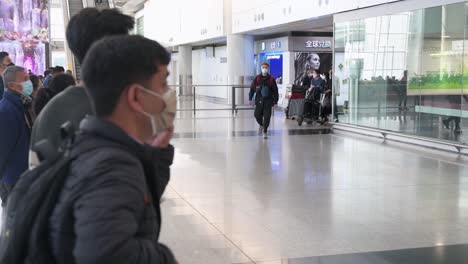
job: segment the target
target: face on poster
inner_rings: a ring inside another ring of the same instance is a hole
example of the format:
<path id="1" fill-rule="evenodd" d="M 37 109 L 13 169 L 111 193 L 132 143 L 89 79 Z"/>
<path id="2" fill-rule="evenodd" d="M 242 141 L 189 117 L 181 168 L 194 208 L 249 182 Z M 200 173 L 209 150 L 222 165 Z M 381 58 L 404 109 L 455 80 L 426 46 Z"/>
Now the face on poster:
<path id="1" fill-rule="evenodd" d="M 48 0 L 0 0 L 0 50 L 8 52 L 13 62 L 30 70 L 37 74 L 43 73 L 45 69 L 46 55 L 45 50 L 45 45 L 48 41 L 48 27 L 49 21 L 48 4 Z"/>
<path id="2" fill-rule="evenodd" d="M 295 79 L 294 84 L 301 84 L 302 80 L 307 74 L 307 70 L 312 69 L 320 71 L 322 74 L 329 71 L 332 64 L 332 53 L 319 53 L 299 52 L 295 52 L 295 59 L 294 63 L 295 69 Z"/>

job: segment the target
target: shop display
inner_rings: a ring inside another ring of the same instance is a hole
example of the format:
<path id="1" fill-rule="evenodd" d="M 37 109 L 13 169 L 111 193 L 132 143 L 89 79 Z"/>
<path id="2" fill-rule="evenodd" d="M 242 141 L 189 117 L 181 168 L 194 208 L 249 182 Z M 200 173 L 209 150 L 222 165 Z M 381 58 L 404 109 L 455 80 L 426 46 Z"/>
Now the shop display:
<path id="1" fill-rule="evenodd" d="M 295 55 L 294 65 L 295 75 L 294 84 L 299 85 L 307 74 L 307 69 L 313 69 L 318 70 L 322 73 L 328 72 L 328 71 L 332 65 L 332 53 L 316 53 L 300 52 L 296 52 Z"/>
<path id="2" fill-rule="evenodd" d="M 48 5 L 48 0 L 0 0 L 0 50 L 8 52 L 14 63 L 20 65 L 33 72 L 39 74 L 43 73 L 45 69 L 46 57 L 46 50 L 45 45 L 48 41 L 48 26 L 49 22 Z"/>

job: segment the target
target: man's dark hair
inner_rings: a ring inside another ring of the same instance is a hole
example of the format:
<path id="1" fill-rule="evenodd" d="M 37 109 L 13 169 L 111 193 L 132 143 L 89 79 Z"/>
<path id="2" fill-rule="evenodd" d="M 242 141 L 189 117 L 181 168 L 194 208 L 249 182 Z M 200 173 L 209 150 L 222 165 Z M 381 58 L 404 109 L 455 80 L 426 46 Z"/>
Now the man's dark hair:
<path id="1" fill-rule="evenodd" d="M 260 65 L 262 66 L 266 66 L 270 67 L 269 63 L 265 62 Z"/>
<path id="2" fill-rule="evenodd" d="M 106 36 L 119 35 L 127 35 L 134 26 L 134 19 L 131 17 L 123 14 L 116 9 L 105 9 L 101 11 L 95 8 L 85 8 L 76 15 L 71 18 L 68 24 L 66 32 L 66 37 L 68 46 L 77 58 L 79 62 L 83 62 L 85 56 L 92 44 L 96 41 Z"/>
<path id="3" fill-rule="evenodd" d="M 1 52 L 0 53 L 0 63 L 2 63 L 5 58 L 6 57 L 10 55 L 6 52 L 4 51 L 3 51 Z"/>
<path id="4" fill-rule="evenodd" d="M 54 67 L 52 72 L 55 73 L 64 73 L 65 71 L 64 67 L 60 66 L 56 66 Z"/>
<path id="5" fill-rule="evenodd" d="M 39 85 L 39 77 L 36 75 L 33 74 L 29 75 L 31 81 L 33 85 L 33 91 L 36 91 L 38 89 Z"/>
<path id="6" fill-rule="evenodd" d="M 108 117 L 113 113 L 122 93 L 132 84 L 140 84 L 147 87 L 148 82 L 159 70 L 160 66 L 168 65 L 170 61 L 170 54 L 158 42 L 139 36 L 113 36 L 115 37 L 106 38 L 95 43 L 87 54 L 82 67 L 82 77 L 95 109 L 97 117 Z M 122 65 L 131 65 L 131 67 L 122 67 Z"/>

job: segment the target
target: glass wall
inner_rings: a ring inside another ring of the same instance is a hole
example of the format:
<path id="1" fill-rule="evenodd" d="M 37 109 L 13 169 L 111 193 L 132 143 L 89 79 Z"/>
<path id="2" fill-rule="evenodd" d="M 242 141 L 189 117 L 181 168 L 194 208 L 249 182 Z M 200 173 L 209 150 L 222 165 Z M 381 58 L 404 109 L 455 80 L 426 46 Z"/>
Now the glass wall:
<path id="1" fill-rule="evenodd" d="M 464 42 L 468 33 L 468 3 L 458 3 L 448 5 L 411 11 L 390 15 L 369 18 L 335 24 L 335 60 L 334 64 L 335 82 L 334 86 L 340 122 L 356 125 L 382 129 L 420 136 L 464 143 L 468 143 L 468 41 Z"/>

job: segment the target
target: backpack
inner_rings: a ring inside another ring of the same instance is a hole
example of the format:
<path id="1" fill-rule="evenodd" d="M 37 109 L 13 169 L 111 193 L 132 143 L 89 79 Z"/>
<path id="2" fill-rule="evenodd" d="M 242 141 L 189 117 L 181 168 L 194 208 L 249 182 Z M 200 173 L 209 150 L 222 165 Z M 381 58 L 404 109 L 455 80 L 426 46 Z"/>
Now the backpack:
<path id="1" fill-rule="evenodd" d="M 62 143 L 60 149 L 54 149 L 48 140 L 42 140 L 35 145 L 34 149 L 41 157 L 43 162 L 36 167 L 23 173 L 13 188 L 8 198 L 6 207 L 3 214 L 2 227 L 0 231 L 0 263 L 21 263 L 50 264 L 55 262 L 50 246 L 49 237 L 49 219 L 55 206 L 69 172 L 71 161 L 78 155 L 72 154 L 75 136 L 75 131 L 71 122 L 67 122 L 61 128 Z M 78 154 L 92 149 L 91 147 L 83 151 L 79 150 Z"/>
<path id="2" fill-rule="evenodd" d="M 273 85 L 274 80 L 273 76 L 270 75 L 270 77 L 268 80 L 268 91 L 266 91 L 268 93 L 266 96 L 262 95 L 262 92 L 264 93 L 266 92 L 264 91 L 261 91 L 265 88 L 259 85 L 263 83 L 262 82 L 261 77 L 259 74 L 257 77 L 256 75 L 256 83 L 257 89 L 255 93 L 255 99 L 257 96 L 257 94 L 260 95 L 259 98 L 267 98 L 271 96 L 271 88 Z"/>

